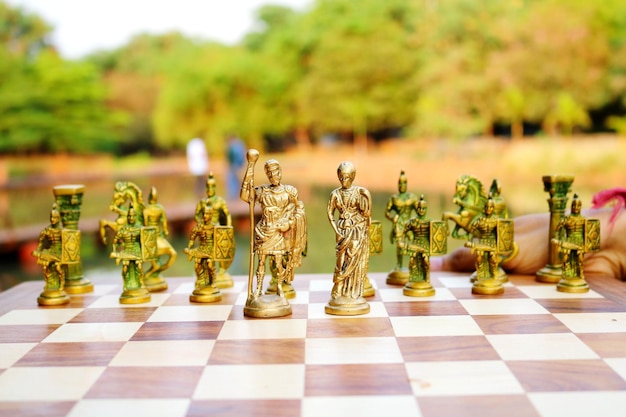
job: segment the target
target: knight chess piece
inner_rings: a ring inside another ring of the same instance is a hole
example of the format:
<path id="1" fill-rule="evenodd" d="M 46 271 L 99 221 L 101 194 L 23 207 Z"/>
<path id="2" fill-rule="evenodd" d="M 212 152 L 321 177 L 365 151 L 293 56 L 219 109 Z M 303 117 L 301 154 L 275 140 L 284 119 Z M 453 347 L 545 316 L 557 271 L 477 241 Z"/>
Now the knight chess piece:
<path id="1" fill-rule="evenodd" d="M 336 261 L 333 277 L 333 286 L 330 300 L 325 307 L 325 312 L 329 314 L 347 316 L 365 314 L 370 311 L 370 307 L 363 295 L 364 285 L 368 267 L 370 251 L 370 232 L 372 201 L 370 193 L 366 188 L 352 185 L 356 175 L 356 168 L 350 161 L 344 161 L 338 166 L 337 173 L 341 187 L 337 188 L 331 192 L 327 210 L 328 218 L 335 233 L 336 241 L 335 251 L 336 255 Z M 338 213 L 338 219 L 334 216 Z"/>
<path id="2" fill-rule="evenodd" d="M 206 196 L 197 203 L 195 211 L 195 219 L 198 224 L 202 222 L 204 208 L 208 206 L 211 207 L 211 223 L 215 226 L 226 226 L 231 227 L 233 226 L 231 213 L 224 198 L 216 194 L 217 183 L 212 171 L 207 178 L 205 188 L 206 192 Z M 234 282 L 232 277 L 228 270 L 232 263 L 232 259 L 219 262 L 217 269 L 217 276 L 214 284 L 219 288 L 228 288 L 233 287 Z"/>
<path id="3" fill-rule="evenodd" d="M 298 207 L 303 207 L 299 201 L 297 189 L 290 185 L 282 184 L 282 170 L 278 161 L 271 159 L 264 164 L 265 172 L 270 183 L 259 186 L 254 186 L 254 167 L 259 156 L 257 149 L 249 149 L 246 156 L 248 162 L 239 197 L 250 205 L 251 230 L 250 263 L 248 282 L 248 294 L 243 315 L 260 318 L 285 316 L 291 314 L 292 310 L 283 290 L 283 283 L 290 283 L 294 276 L 293 268 L 297 267 L 298 257 L 293 255 L 306 244 L 306 228 L 301 226 L 305 218 L 298 211 Z M 263 285 L 268 257 L 272 259 L 276 272 L 276 293 L 263 293 Z M 261 208 L 261 217 L 255 226 L 254 217 L 254 206 L 257 202 Z M 257 256 L 256 286 L 253 290 L 254 260 Z"/>
<path id="4" fill-rule="evenodd" d="M 464 244 L 476 255 L 476 278 L 473 284 L 472 293 L 490 295 L 504 293 L 503 281 L 497 276 L 500 262 L 514 252 L 514 230 L 513 221 L 508 219 L 501 219 L 495 216 L 495 204 L 490 195 L 484 207 L 484 214 L 476 218 L 472 223 L 469 229 L 472 239 Z"/>
<path id="5" fill-rule="evenodd" d="M 66 238 L 64 241 L 64 232 L 68 233 L 68 229 L 62 229 L 61 224 L 60 215 L 56 203 L 54 203 L 50 213 L 50 225 L 44 228 L 40 233 L 37 247 L 31 254 L 37 258 L 37 263 L 42 266 L 44 278 L 44 289 L 37 300 L 39 305 L 46 306 L 64 305 L 70 302 L 70 298 L 64 289 L 65 285 L 67 266 L 67 258 L 68 253 L 72 253 L 76 254 L 76 247 L 80 247 L 80 231 L 69 230 L 69 232 L 76 232 L 72 243 Z"/>
<path id="6" fill-rule="evenodd" d="M 409 270 L 403 264 L 404 250 L 399 246 L 405 241 L 404 232 L 405 228 L 411 218 L 413 212 L 417 212 L 418 198 L 416 194 L 407 191 L 407 178 L 403 169 L 398 180 L 398 193 L 392 195 L 388 201 L 385 212 L 385 217 L 392 222 L 392 229 L 390 235 L 390 242 L 396 246 L 396 264 L 392 270 L 387 275 L 386 283 L 392 285 L 403 285 L 409 280 Z"/>
<path id="7" fill-rule="evenodd" d="M 221 293 L 216 284 L 217 277 L 216 266 L 223 258 L 228 258 L 231 262 L 234 255 L 234 235 L 232 226 L 215 226 L 212 220 L 213 214 L 213 209 L 210 205 L 203 208 L 201 220 L 195 225 L 190 234 L 188 246 L 184 250 L 190 260 L 194 260 L 194 269 L 196 276 L 195 286 L 189 301 L 201 303 L 208 303 L 220 301 L 222 298 Z M 220 243 L 224 241 L 223 232 L 229 237 L 227 245 L 225 256 L 220 256 L 221 250 L 225 246 Z M 198 241 L 198 245 L 194 247 L 195 241 Z"/>
<path id="8" fill-rule="evenodd" d="M 581 215 L 582 202 L 575 193 L 572 201 L 570 214 L 562 218 L 556 226 L 553 242 L 557 248 L 561 263 L 561 278 L 557 285 L 557 291 L 571 293 L 584 293 L 590 290 L 584 276 L 583 266 L 585 253 L 600 250 L 600 224 L 598 219 L 587 219 Z"/>
<path id="9" fill-rule="evenodd" d="M 53 192 L 55 199 L 61 218 L 61 224 L 64 230 L 71 230 L 76 231 L 75 235 L 80 236 L 78 225 L 81 213 L 82 201 L 84 193 L 84 185 L 78 184 L 68 184 L 53 187 Z M 94 287 L 92 282 L 83 275 L 82 261 L 80 255 L 80 242 L 77 243 L 76 250 L 76 257 L 75 261 L 65 264 L 66 271 L 65 282 L 65 292 L 69 294 L 81 294 L 93 292 Z M 71 232 L 66 232 L 69 236 Z"/>
<path id="10" fill-rule="evenodd" d="M 134 304 L 145 303 L 151 301 L 151 295 L 145 286 L 144 279 L 143 262 L 152 261 L 157 257 L 157 242 L 158 230 L 154 227 L 144 227 L 139 224 L 134 206 L 131 204 L 127 210 L 126 223 L 117 230 L 112 242 L 113 250 L 109 256 L 115 260 L 117 265 L 122 264 L 123 291 L 119 299 L 120 304 Z"/>
<path id="11" fill-rule="evenodd" d="M 447 238 L 448 234 L 447 225 L 444 221 L 433 221 L 427 217 L 427 204 L 422 194 L 417 206 L 417 215 L 410 218 L 403 231 L 403 240 L 399 246 L 404 254 L 409 256 L 409 278 L 403 289 L 403 294 L 407 296 L 420 297 L 434 296 L 436 292 L 430 281 L 430 255 L 444 255 L 447 251 Z"/>
<path id="12" fill-rule="evenodd" d="M 547 264 L 536 273 L 536 280 L 540 282 L 551 283 L 557 283 L 561 280 L 562 274 L 561 261 L 558 248 L 555 242 L 556 234 L 556 227 L 564 216 L 567 207 L 568 197 L 574 180 L 574 176 L 568 175 L 544 175 L 542 179 L 544 186 L 544 191 L 549 193 L 548 203 L 550 212 L 549 245 L 548 260 Z"/>

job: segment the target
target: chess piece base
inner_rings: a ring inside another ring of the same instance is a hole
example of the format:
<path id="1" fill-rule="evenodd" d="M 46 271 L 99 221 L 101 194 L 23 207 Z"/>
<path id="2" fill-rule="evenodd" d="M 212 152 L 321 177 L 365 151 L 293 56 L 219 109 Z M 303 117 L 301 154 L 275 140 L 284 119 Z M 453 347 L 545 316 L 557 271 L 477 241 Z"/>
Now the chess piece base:
<path id="1" fill-rule="evenodd" d="M 266 294 L 256 298 L 252 296 L 249 297 L 244 308 L 244 315 L 249 317 L 260 318 L 283 317 L 292 314 L 292 308 L 285 297 L 281 297 L 275 294 Z"/>
<path id="2" fill-rule="evenodd" d="M 557 283 L 561 280 L 562 276 L 562 271 L 561 266 L 546 265 L 545 267 L 539 270 L 536 274 L 536 281 L 546 283 Z"/>
<path id="3" fill-rule="evenodd" d="M 480 281 L 476 281 L 472 288 L 472 294 L 491 295 L 495 295 L 504 293 L 504 288 L 501 281 L 497 278 L 493 278 Z"/>
<path id="4" fill-rule="evenodd" d="M 325 307 L 325 313 L 327 314 L 345 316 L 350 316 L 366 314 L 370 312 L 370 306 L 363 297 L 356 299 L 345 297 L 339 297 L 337 298 L 331 299 Z"/>
<path id="5" fill-rule="evenodd" d="M 363 292 L 363 297 L 370 297 L 374 296 L 376 292 L 375 289 L 371 283 L 368 276 L 365 277 Z"/>
<path id="6" fill-rule="evenodd" d="M 162 277 L 158 276 L 154 276 L 145 279 L 144 282 L 146 289 L 150 292 L 157 292 L 167 290 L 168 286 L 167 282 Z"/>
<path id="7" fill-rule="evenodd" d="M 64 289 L 67 294 L 82 294 L 86 293 L 93 292 L 94 286 L 88 279 L 84 278 L 80 278 L 76 279 L 65 279 L 65 287 Z"/>
<path id="8" fill-rule="evenodd" d="M 120 295 L 119 302 L 122 304 L 137 304 L 146 303 L 151 301 L 151 294 L 147 289 L 143 288 L 137 288 L 139 289 L 126 290 Z"/>
<path id="9" fill-rule="evenodd" d="M 562 278 L 558 283 L 556 287 L 558 292 L 571 293 L 585 293 L 589 291 L 589 287 L 586 281 L 582 278 L 566 279 Z"/>
<path id="10" fill-rule="evenodd" d="M 70 302 L 70 298 L 65 291 L 61 290 L 44 290 L 37 299 L 38 304 L 44 306 L 55 306 L 62 305 L 66 304 Z"/>
<path id="11" fill-rule="evenodd" d="M 387 276 L 386 283 L 390 285 L 405 285 L 408 281 L 409 277 L 409 273 L 408 269 L 404 268 L 400 270 L 392 270 Z"/>
<path id="12" fill-rule="evenodd" d="M 296 292 L 292 285 L 286 282 L 282 284 L 282 287 L 285 298 L 290 299 L 292 299 L 296 297 Z M 271 283 L 266 290 L 265 294 L 268 295 L 272 295 L 277 293 L 277 284 L 275 283 Z"/>
<path id="13" fill-rule="evenodd" d="M 229 273 L 222 269 L 218 273 L 215 282 L 215 286 L 220 289 L 230 288 L 234 286 L 234 281 L 232 277 Z"/>
<path id="14" fill-rule="evenodd" d="M 431 283 L 427 281 L 410 281 L 405 284 L 403 289 L 403 293 L 405 296 L 418 297 L 426 297 L 435 295 L 436 292 Z"/>
<path id="15" fill-rule="evenodd" d="M 198 288 L 194 289 L 194 290 L 190 296 L 190 301 L 197 303 L 211 303 L 221 301 L 222 297 L 221 293 L 218 288 L 209 286 L 208 287 Z"/>
<path id="16" fill-rule="evenodd" d="M 504 270 L 500 267 L 498 267 L 497 276 L 495 277 L 501 281 L 499 282 L 505 283 L 509 282 L 508 276 Z M 477 273 L 475 270 L 470 277 L 470 282 L 474 283 L 477 279 Z"/>

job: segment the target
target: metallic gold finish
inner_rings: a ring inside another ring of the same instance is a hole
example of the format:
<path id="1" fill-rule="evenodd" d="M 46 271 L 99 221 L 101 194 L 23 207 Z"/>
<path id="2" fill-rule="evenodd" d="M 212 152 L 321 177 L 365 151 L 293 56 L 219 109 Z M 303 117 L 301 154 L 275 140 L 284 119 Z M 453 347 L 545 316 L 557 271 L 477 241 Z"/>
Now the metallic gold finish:
<path id="1" fill-rule="evenodd" d="M 469 230 L 472 240 L 465 243 L 466 247 L 470 248 L 471 252 L 476 254 L 476 277 L 472 289 L 472 293 L 479 294 L 499 294 L 504 292 L 502 281 L 498 276 L 499 265 L 503 258 L 509 255 L 515 251 L 513 221 L 506 219 L 501 219 L 495 216 L 495 203 L 490 196 L 484 208 L 484 214 L 477 217 L 471 224 Z"/>
<path id="2" fill-rule="evenodd" d="M 390 235 L 390 242 L 396 246 L 396 265 L 389 273 L 385 283 L 392 285 L 404 285 L 409 279 L 409 270 L 403 266 L 403 256 L 406 254 L 401 246 L 405 239 L 405 228 L 411 218 L 412 212 L 416 213 L 419 199 L 417 195 L 407 191 L 407 179 L 404 170 L 402 170 L 398 180 L 398 193 L 392 195 L 388 201 L 385 212 L 385 217 L 392 222 L 392 229 Z"/>
<path id="3" fill-rule="evenodd" d="M 158 231 L 155 227 L 144 227 L 139 224 L 134 206 L 131 204 L 127 210 L 126 223 L 118 228 L 112 242 L 112 251 L 110 257 L 116 260 L 116 265 L 122 264 L 122 277 L 124 282 L 123 291 L 118 301 L 123 304 L 135 304 L 148 302 L 152 299 L 150 293 L 146 288 L 144 281 L 143 263 L 147 261 L 152 261 L 157 252 L 156 247 L 156 243 Z"/>
<path id="4" fill-rule="evenodd" d="M 383 249 L 383 229 L 381 221 L 377 220 L 372 220 L 370 226 L 369 230 L 370 244 L 369 243 L 370 249 L 369 248 L 370 255 L 377 255 L 382 253 Z M 367 274 L 364 281 L 363 290 L 363 297 L 372 297 L 377 293 L 371 282 Z"/>
<path id="5" fill-rule="evenodd" d="M 600 224 L 598 219 L 587 219 L 581 215 L 582 204 L 577 195 L 575 194 L 572 201 L 570 214 L 562 218 L 557 225 L 555 231 L 556 236 L 552 241 L 558 249 L 558 253 L 560 257 L 562 274 L 560 280 L 557 285 L 557 290 L 561 292 L 572 293 L 584 293 L 589 291 L 589 287 L 584 277 L 583 265 L 585 253 L 599 250 L 600 246 Z"/>
<path id="6" fill-rule="evenodd" d="M 417 210 L 417 215 L 411 218 L 403 230 L 403 241 L 399 245 L 404 255 L 409 255 L 409 278 L 403 289 L 403 294 L 408 296 L 423 297 L 435 295 L 436 291 L 430 282 L 430 255 L 444 255 L 447 251 L 447 224 L 443 221 L 433 221 L 426 216 L 427 208 L 427 203 L 421 194 Z"/>
<path id="7" fill-rule="evenodd" d="M 68 184 L 53 187 L 53 194 L 60 213 L 62 227 L 66 230 L 70 230 L 79 231 L 78 223 L 80 218 L 82 202 L 82 198 L 84 193 L 84 185 L 78 184 Z M 66 267 L 65 286 L 65 292 L 69 294 L 80 294 L 92 292 L 94 287 L 90 280 L 83 276 L 82 265 L 80 258 L 80 241 L 76 247 L 75 245 L 77 259 L 76 262 L 67 263 Z M 74 245 L 69 239 L 66 243 L 70 246 Z"/>
<path id="8" fill-rule="evenodd" d="M 40 234 L 37 247 L 31 254 L 37 258 L 37 264 L 42 265 L 44 278 L 44 289 L 37 300 L 39 305 L 48 306 L 60 305 L 69 303 L 70 299 L 64 290 L 67 267 L 66 258 L 68 253 L 74 252 L 74 250 L 68 251 L 64 250 L 64 231 L 61 227 L 61 217 L 55 202 L 50 213 L 50 225 L 44 228 Z M 80 245 L 80 231 L 73 230 L 69 232 L 78 232 L 78 248 Z M 66 254 L 64 258 L 64 251 Z"/>
<path id="9" fill-rule="evenodd" d="M 227 205 L 226 201 L 223 197 L 216 195 L 216 181 L 211 171 L 207 179 L 205 188 L 206 192 L 206 197 L 202 199 L 197 203 L 195 211 L 195 219 L 197 223 L 202 222 L 203 212 L 204 207 L 210 206 L 212 209 L 211 223 L 216 226 L 232 226 L 232 217 Z M 233 249 L 233 257 L 223 261 L 220 261 L 215 284 L 218 288 L 229 288 L 233 286 L 234 282 L 232 277 L 228 270 L 234 258 L 234 246 Z"/>
<path id="10" fill-rule="evenodd" d="M 306 245 L 306 220 L 303 203 L 298 200 L 298 193 L 295 187 L 282 184 L 282 170 L 278 161 L 271 159 L 265 162 L 264 169 L 270 184 L 254 186 L 254 167 L 259 156 L 257 149 L 250 149 L 247 153 L 247 166 L 240 192 L 240 198 L 249 204 L 251 225 L 250 264 L 248 283 L 248 296 L 244 310 L 244 315 L 257 318 L 278 317 L 291 314 L 292 310 L 283 290 L 283 282 L 290 284 L 294 277 L 294 269 L 299 266 L 302 254 Z M 276 294 L 263 294 L 263 284 L 267 258 L 272 262 L 276 271 Z M 257 202 L 261 208 L 261 217 L 255 226 L 254 217 L 254 206 Z M 256 271 L 256 286 L 253 292 L 254 256 L 258 259 Z"/>
<path id="11" fill-rule="evenodd" d="M 337 170 L 338 177 L 341 187 L 336 189 L 331 192 L 327 208 L 328 217 L 336 236 L 336 261 L 333 278 L 334 285 L 331 294 L 331 299 L 325 307 L 326 314 L 351 316 L 369 313 L 370 307 L 363 296 L 364 285 L 368 267 L 370 251 L 370 232 L 372 201 L 370 193 L 366 188 L 352 185 L 356 174 L 356 168 L 351 162 L 345 161 L 340 164 Z M 338 219 L 335 218 L 335 212 L 338 212 Z"/>
<path id="12" fill-rule="evenodd" d="M 145 286 L 150 291 L 160 291 L 167 288 L 167 282 L 161 277 L 161 273 L 170 267 L 177 257 L 177 253 L 166 238 L 168 234 L 167 219 L 164 209 L 157 201 L 157 190 L 152 186 L 147 207 L 144 203 L 142 191 L 135 183 L 124 181 L 119 181 L 115 184 L 112 202 L 108 209 L 119 215 L 115 221 L 109 221 L 101 218 L 99 225 L 99 232 L 102 243 L 107 244 L 106 229 L 110 229 L 115 233 L 122 227 L 127 224 L 127 214 L 129 209 L 125 205 L 132 206 L 136 212 L 135 219 L 138 227 L 149 226 L 157 230 L 156 246 L 157 256 L 150 259 L 151 267 L 145 274 Z"/>
<path id="13" fill-rule="evenodd" d="M 190 260 L 194 259 L 194 269 L 196 276 L 195 288 L 190 296 L 190 302 L 207 303 L 219 301 L 223 298 L 216 284 L 216 263 L 223 262 L 229 262 L 230 257 L 234 257 L 234 234 L 232 226 L 215 226 L 212 221 L 213 209 L 209 204 L 202 208 L 202 218 L 191 231 L 188 245 L 184 250 Z M 196 240 L 199 244 L 194 247 Z"/>
<path id="14" fill-rule="evenodd" d="M 553 283 L 558 283 L 562 278 L 561 260 L 558 252 L 558 248 L 554 242 L 556 235 L 556 228 L 559 223 L 565 214 L 569 193 L 575 176 L 569 175 L 544 175 L 542 179 L 544 186 L 544 191 L 549 193 L 548 203 L 550 212 L 549 245 L 548 263 L 536 273 L 536 280 L 540 282 Z"/>

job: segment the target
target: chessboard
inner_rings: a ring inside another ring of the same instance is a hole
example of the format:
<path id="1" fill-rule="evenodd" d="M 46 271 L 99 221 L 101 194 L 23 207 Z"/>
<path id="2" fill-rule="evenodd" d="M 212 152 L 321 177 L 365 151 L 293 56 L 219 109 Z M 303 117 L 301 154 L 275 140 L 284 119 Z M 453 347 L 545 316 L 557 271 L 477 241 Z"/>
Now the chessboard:
<path id="1" fill-rule="evenodd" d="M 589 281 L 591 291 L 580 295 L 557 292 L 554 285 L 537 283 L 532 276 L 510 276 L 503 295 L 472 295 L 469 275 L 433 272 L 431 280 L 437 291 L 434 297 L 418 298 L 403 296 L 402 288 L 385 284 L 386 273 L 370 273 L 377 294 L 369 300 L 371 312 L 362 316 L 343 317 L 326 315 L 323 308 L 330 296 L 332 274 L 296 275 L 292 316 L 275 319 L 253 319 L 243 316 L 248 277 L 236 276 L 234 287 L 222 290 L 223 300 L 214 304 L 193 304 L 188 300 L 194 284 L 192 278 L 168 278 L 169 290 L 152 294 L 151 302 L 139 305 L 120 305 L 121 277 L 95 285 L 94 293 L 71 296 L 70 304 L 59 307 L 38 307 L 36 301 L 44 282 L 25 282 L 0 294 L 0 416 L 29 416 L 172 416 L 327 416 L 421 416 L 425 417 L 454 416 L 560 416 L 577 417 L 626 415 L 626 283 L 608 277 Z"/>

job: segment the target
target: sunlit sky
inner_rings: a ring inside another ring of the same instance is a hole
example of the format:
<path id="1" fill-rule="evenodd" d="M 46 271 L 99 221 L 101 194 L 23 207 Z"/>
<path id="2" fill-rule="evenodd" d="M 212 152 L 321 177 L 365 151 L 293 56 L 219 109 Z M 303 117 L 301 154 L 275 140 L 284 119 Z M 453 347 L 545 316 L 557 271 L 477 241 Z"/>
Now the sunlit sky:
<path id="1" fill-rule="evenodd" d="M 278 4 L 287 6 L 300 11 L 305 10 L 314 0 L 5 0 L 10 6 L 19 6 L 29 12 L 35 13 L 40 16 L 55 28 L 51 40 L 65 58 L 75 59 L 100 49 L 111 49 L 124 45 L 134 34 L 146 32 L 156 34 L 177 30 L 188 36 L 217 41 L 228 44 L 233 44 L 241 40 L 242 36 L 253 29 L 255 11 L 264 4 Z"/>

